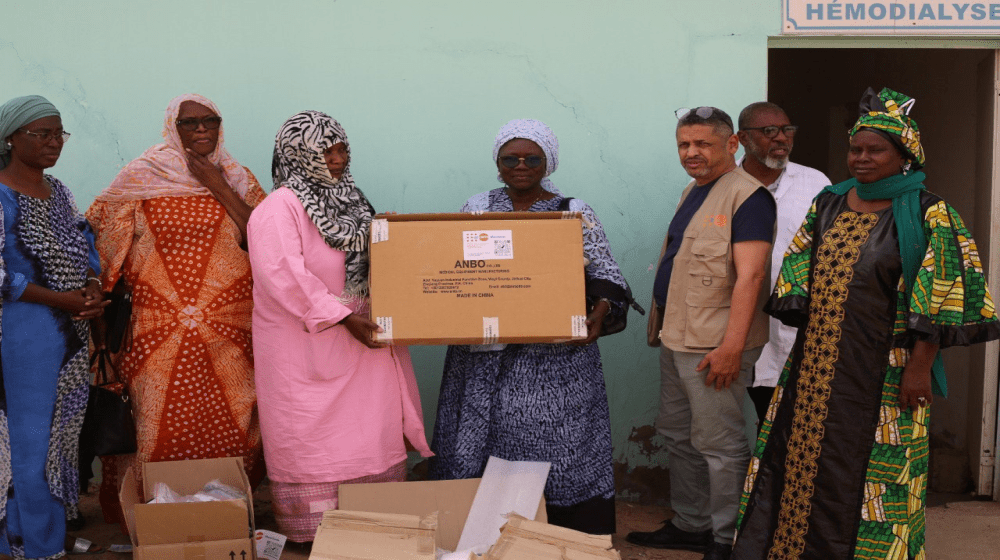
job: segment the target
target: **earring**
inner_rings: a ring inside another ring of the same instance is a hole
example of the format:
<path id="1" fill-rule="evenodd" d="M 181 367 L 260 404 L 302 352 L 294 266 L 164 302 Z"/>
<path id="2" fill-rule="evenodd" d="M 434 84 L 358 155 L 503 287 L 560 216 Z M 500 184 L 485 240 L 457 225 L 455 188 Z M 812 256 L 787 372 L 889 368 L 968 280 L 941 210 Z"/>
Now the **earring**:
<path id="1" fill-rule="evenodd" d="M 902 172 L 904 176 L 907 175 L 911 168 L 911 163 L 908 161 L 902 165 L 901 168 Z"/>
<path id="2" fill-rule="evenodd" d="M 8 141 L 5 146 L 8 151 L 12 149 L 12 143 Z"/>

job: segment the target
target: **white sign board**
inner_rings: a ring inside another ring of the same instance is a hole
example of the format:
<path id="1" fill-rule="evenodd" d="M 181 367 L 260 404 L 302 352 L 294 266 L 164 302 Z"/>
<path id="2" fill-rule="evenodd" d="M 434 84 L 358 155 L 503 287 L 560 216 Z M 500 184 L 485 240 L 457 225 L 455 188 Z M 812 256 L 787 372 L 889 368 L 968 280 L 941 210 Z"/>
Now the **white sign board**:
<path id="1" fill-rule="evenodd" d="M 987 36 L 1000 35 L 1000 3 L 978 2 L 851 0 L 782 0 L 782 34 L 840 35 L 972 35 Z"/>

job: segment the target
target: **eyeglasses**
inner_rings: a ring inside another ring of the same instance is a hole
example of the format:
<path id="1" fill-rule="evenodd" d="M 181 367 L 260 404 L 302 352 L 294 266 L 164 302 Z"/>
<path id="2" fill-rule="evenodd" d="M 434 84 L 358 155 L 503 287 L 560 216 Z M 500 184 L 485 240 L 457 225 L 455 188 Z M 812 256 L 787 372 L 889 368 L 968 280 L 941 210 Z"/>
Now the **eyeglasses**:
<path id="1" fill-rule="evenodd" d="M 198 129 L 200 123 L 206 130 L 212 130 L 220 128 L 222 122 L 222 118 L 218 116 L 211 116 L 199 119 L 193 118 L 178 119 L 174 122 L 182 129 L 188 131 L 194 131 Z"/>
<path id="2" fill-rule="evenodd" d="M 38 131 L 32 131 L 25 129 L 17 129 L 26 134 L 36 137 L 42 142 L 47 143 L 54 139 L 57 139 L 61 142 L 66 142 L 72 134 L 61 130 L 53 130 L 45 129 Z"/>
<path id="3" fill-rule="evenodd" d="M 533 169 L 545 164 L 545 157 L 541 156 L 529 156 L 524 158 L 520 158 L 515 156 L 503 156 L 498 158 L 498 160 L 504 167 L 512 169 L 517 167 L 522 161 L 528 169 Z"/>
<path id="4" fill-rule="evenodd" d="M 764 136 L 770 139 L 775 138 L 780 130 L 786 137 L 790 138 L 795 135 L 799 127 L 795 125 L 786 125 L 784 126 L 746 127 L 740 130 L 760 130 Z"/>

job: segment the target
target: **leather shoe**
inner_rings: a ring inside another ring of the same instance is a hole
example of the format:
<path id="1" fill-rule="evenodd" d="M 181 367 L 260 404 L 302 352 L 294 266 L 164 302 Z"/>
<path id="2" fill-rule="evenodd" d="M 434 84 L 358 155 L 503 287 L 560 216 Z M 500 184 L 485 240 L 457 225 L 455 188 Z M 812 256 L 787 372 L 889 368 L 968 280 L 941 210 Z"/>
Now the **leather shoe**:
<path id="1" fill-rule="evenodd" d="M 732 553 L 732 545 L 715 542 L 713 541 L 707 550 L 705 555 L 703 556 L 703 560 L 729 560 Z"/>
<path id="2" fill-rule="evenodd" d="M 626 536 L 626 540 L 633 544 L 647 547 L 663 549 L 680 549 L 701 552 L 708 550 L 713 541 L 712 530 L 692 532 L 682 530 L 673 525 L 671 521 L 666 521 L 663 527 L 655 531 L 649 532 L 631 532 Z"/>

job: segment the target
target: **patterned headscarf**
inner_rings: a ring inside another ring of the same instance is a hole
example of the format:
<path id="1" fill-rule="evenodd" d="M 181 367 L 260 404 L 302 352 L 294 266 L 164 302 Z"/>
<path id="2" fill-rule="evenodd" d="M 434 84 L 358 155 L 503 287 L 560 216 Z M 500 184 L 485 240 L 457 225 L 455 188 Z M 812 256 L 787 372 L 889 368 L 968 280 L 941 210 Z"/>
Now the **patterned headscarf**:
<path id="1" fill-rule="evenodd" d="M 859 104 L 860 117 L 848 134 L 853 137 L 860 129 L 871 129 L 886 136 L 904 151 L 912 161 L 922 167 L 925 162 L 925 156 L 920 140 L 920 135 L 917 123 L 908 115 L 916 100 L 887 88 L 883 88 L 877 95 L 872 88 L 868 88 Z"/>
<path id="2" fill-rule="evenodd" d="M 187 168 L 187 157 L 176 124 L 182 102 L 191 101 L 210 109 L 216 116 L 221 116 L 219 109 L 212 101 L 198 94 L 186 94 L 174 98 L 169 104 L 165 114 L 162 133 L 165 142 L 154 145 L 120 171 L 109 187 L 95 198 L 99 201 L 128 201 L 145 200 L 166 196 L 191 196 L 212 194 Z M 224 147 L 224 128 L 220 124 L 218 140 L 215 150 L 208 155 L 209 162 L 220 168 L 229 186 L 244 199 L 249 189 L 249 177 L 244 167 L 237 162 Z"/>
<path id="3" fill-rule="evenodd" d="M 341 142 L 345 144 L 350 158 L 350 146 L 345 132 L 338 122 L 326 114 L 315 111 L 304 111 L 293 116 L 284 123 L 277 133 L 272 163 L 272 174 L 275 188 L 286 187 L 293 191 L 302 204 L 308 216 L 330 247 L 346 252 L 346 276 L 344 302 L 360 302 L 368 293 L 368 252 L 370 227 L 374 209 L 360 189 L 356 187 L 349 169 L 350 159 L 339 180 L 334 180 L 325 161 L 324 153 L 327 148 Z"/>
<path id="4" fill-rule="evenodd" d="M 44 97 L 36 95 L 30 95 L 11 99 L 0 107 L 0 169 L 5 168 L 10 161 L 9 150 L 6 139 L 18 129 L 23 126 L 38 119 L 50 116 L 60 116 L 59 111 Z"/>
<path id="5" fill-rule="evenodd" d="M 555 172 L 558 166 L 558 154 L 559 148 L 558 139 L 547 125 L 541 121 L 530 119 L 516 119 L 510 121 L 499 130 L 496 137 L 493 152 L 493 160 L 496 164 L 499 151 L 503 145 L 516 138 L 527 139 L 537 144 L 543 151 L 546 157 L 546 170 L 544 178 Z M 558 190 L 549 179 L 545 178 L 540 182 L 543 189 L 560 195 Z M 501 177 L 498 173 L 498 181 L 503 182 Z"/>

